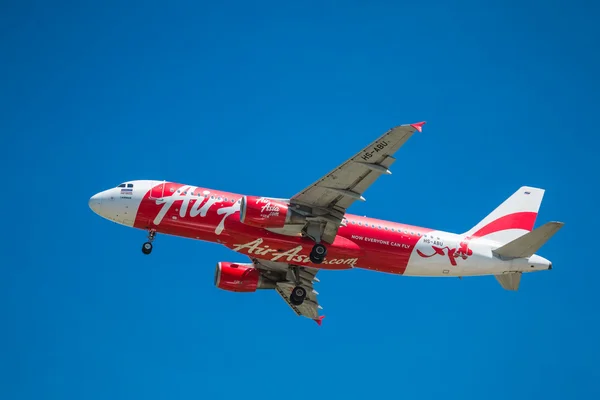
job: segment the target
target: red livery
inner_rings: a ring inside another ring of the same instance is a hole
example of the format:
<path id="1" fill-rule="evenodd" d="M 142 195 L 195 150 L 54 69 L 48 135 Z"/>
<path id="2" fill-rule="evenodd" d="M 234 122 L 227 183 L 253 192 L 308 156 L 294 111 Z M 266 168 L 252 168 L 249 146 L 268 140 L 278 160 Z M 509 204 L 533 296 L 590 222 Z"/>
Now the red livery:
<path id="1" fill-rule="evenodd" d="M 319 269 L 344 270 L 358 268 L 409 276 L 453 277 L 493 275 L 505 290 L 518 290 L 522 273 L 552 269 L 550 261 L 534 253 L 564 225 L 560 222 L 549 222 L 533 230 L 544 193 L 544 189 L 522 186 L 485 218 L 468 231 L 458 234 L 348 214 L 347 209 L 356 201 L 365 201 L 363 194 L 379 177 L 390 175 L 395 153 L 417 131 L 422 132 L 424 122 L 394 127 L 328 174 L 290 198 L 276 198 L 238 194 L 190 185 L 164 181 L 138 180 L 126 182 L 92 196 L 88 204 L 94 212 L 111 221 L 148 232 L 148 241 L 143 244 L 142 252 L 147 255 L 152 252 L 154 240 L 159 233 L 218 243 L 249 257 L 249 263 L 217 262 L 214 283 L 217 288 L 233 292 L 253 292 L 259 289 L 275 290 L 297 315 L 308 317 L 321 325 L 323 317 L 315 288 Z"/>
<path id="2" fill-rule="evenodd" d="M 241 200 L 240 211 L 240 221 L 245 224 L 261 228 L 283 228 L 289 220 L 288 215 L 288 205 L 284 202 L 262 197 L 250 196 L 243 196 Z"/>

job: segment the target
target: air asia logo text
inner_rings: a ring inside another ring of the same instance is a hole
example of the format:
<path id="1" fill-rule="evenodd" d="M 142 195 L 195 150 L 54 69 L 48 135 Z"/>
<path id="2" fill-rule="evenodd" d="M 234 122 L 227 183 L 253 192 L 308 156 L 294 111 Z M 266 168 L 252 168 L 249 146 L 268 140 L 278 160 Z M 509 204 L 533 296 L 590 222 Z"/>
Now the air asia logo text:
<path id="1" fill-rule="evenodd" d="M 275 249 L 272 249 L 267 245 L 262 246 L 263 241 L 262 237 L 245 244 L 234 244 L 232 249 L 235 251 L 245 250 L 249 255 L 253 255 L 262 256 L 259 258 L 267 259 L 271 261 L 294 263 L 310 263 L 309 255 L 300 255 L 304 247 L 300 245 L 284 252 L 279 252 Z M 338 259 L 332 259 L 328 260 L 327 257 L 323 262 L 323 264 L 334 264 L 355 265 L 359 259 L 356 258 Z"/>
<path id="2" fill-rule="evenodd" d="M 280 209 L 277 205 L 273 203 L 268 199 L 264 197 L 260 197 L 262 198 L 257 199 L 256 204 L 262 206 L 261 209 L 261 217 L 267 218 L 280 216 L 279 215 L 280 211 Z"/>
<path id="3" fill-rule="evenodd" d="M 422 257 L 427 258 L 432 257 L 438 255 L 442 256 L 446 256 L 449 258 L 451 265 L 456 266 L 457 264 L 456 259 L 460 257 L 465 260 L 474 253 L 469 247 L 469 242 L 471 239 L 471 237 L 467 237 L 455 248 L 449 248 L 448 246 L 442 247 L 432 245 L 433 253 L 431 254 L 426 254 L 417 249 L 417 253 Z"/>
<path id="4" fill-rule="evenodd" d="M 206 190 L 200 193 L 199 188 L 191 186 L 184 186 L 169 196 L 163 197 L 156 200 L 156 204 L 160 204 L 163 206 L 153 221 L 154 225 L 159 225 L 167 213 L 176 201 L 182 201 L 179 211 L 179 216 L 184 219 L 189 211 L 189 216 L 193 218 L 199 216 L 205 218 L 209 210 L 214 204 L 223 201 L 220 197 L 213 196 L 209 196 L 210 192 Z M 236 201 L 231 206 L 219 208 L 216 212 L 217 215 L 224 215 L 215 230 L 216 235 L 220 235 L 224 229 L 224 225 L 225 219 L 239 210 L 241 205 Z M 194 202 L 190 207 L 192 201 Z"/>

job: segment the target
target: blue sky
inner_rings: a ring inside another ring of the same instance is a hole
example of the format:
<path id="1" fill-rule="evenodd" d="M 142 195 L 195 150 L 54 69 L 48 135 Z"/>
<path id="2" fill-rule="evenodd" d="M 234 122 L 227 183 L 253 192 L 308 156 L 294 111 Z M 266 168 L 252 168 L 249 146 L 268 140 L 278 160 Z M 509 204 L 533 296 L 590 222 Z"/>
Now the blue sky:
<path id="1" fill-rule="evenodd" d="M 600 103 L 598 6 L 584 1 L 444 2 L 243 2 L 76 2 L 4 1 L 0 7 L 0 107 L 0 164 L 5 187 L 0 273 L 0 399 L 273 398 L 308 395 L 314 398 L 399 398 L 411 399 L 598 398 L 600 335 L 597 289 L 600 275 L 597 257 L 598 110 Z M 429 124 L 398 153 L 392 176 L 379 180 L 350 212 L 451 231 L 466 231 L 523 184 L 547 189 L 537 224 L 556 219 L 567 224 L 540 252 L 555 263 L 553 271 L 525 276 L 519 293 L 504 292 L 493 278 L 435 279 L 400 277 L 360 270 L 322 273 L 318 289 L 326 317 L 322 327 L 294 315 L 275 293 L 232 294 L 213 287 L 214 265 L 219 261 L 244 261 L 243 257 L 215 244 L 160 236 L 150 258 L 139 251 L 146 234 L 99 219 L 86 205 L 90 195 L 130 179 L 163 179 L 241 193 L 283 197 L 295 194 L 394 125 L 422 121 Z"/>

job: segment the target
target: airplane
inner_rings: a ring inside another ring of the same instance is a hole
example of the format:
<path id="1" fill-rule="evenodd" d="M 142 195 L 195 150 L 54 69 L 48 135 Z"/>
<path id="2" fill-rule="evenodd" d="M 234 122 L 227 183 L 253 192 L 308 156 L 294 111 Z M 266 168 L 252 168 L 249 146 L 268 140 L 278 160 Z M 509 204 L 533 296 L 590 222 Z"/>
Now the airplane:
<path id="1" fill-rule="evenodd" d="M 249 258 L 248 262 L 218 262 L 215 267 L 214 284 L 219 289 L 234 292 L 254 292 L 260 289 L 274 289 L 296 314 L 314 320 L 321 326 L 323 316 L 314 286 L 319 270 L 347 270 L 358 268 L 405 276 L 438 277 L 495 276 L 502 288 L 513 291 L 519 290 L 521 274 L 552 269 L 552 263 L 536 253 L 565 223 L 553 221 L 533 229 L 545 190 L 523 185 L 482 220 L 466 232 L 459 234 L 350 214 L 346 211 L 356 201 L 365 201 L 363 194 L 379 177 L 391 174 L 389 167 L 395 162 L 394 155 L 415 132 L 421 132 L 425 122 L 395 126 L 332 171 L 290 198 L 244 195 L 162 180 L 132 180 L 95 194 L 89 200 L 89 207 L 101 217 L 122 225 L 146 231 L 149 239 L 142 245 L 142 254 L 150 255 L 157 233 L 221 244 Z"/>

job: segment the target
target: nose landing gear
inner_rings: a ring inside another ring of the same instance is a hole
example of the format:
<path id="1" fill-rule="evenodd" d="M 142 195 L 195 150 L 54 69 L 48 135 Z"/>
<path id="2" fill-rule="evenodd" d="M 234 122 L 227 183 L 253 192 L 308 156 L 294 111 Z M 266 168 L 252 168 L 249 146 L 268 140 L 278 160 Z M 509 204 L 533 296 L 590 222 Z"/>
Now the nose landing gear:
<path id="1" fill-rule="evenodd" d="M 142 247 L 142 253 L 148 255 L 152 252 L 153 247 L 152 243 L 155 239 L 156 231 L 152 230 L 150 230 L 148 236 L 148 242 L 145 242 Z"/>

